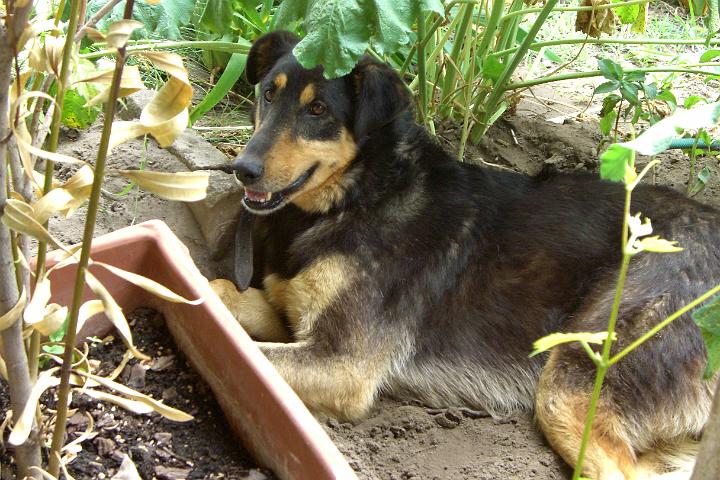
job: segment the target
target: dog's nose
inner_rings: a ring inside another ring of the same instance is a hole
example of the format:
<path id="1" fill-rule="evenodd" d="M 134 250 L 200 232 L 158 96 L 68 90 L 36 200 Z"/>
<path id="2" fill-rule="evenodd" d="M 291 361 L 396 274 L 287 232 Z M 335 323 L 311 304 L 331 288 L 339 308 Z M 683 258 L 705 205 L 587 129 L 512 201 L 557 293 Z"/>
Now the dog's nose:
<path id="1" fill-rule="evenodd" d="M 264 167 L 262 162 L 254 156 L 250 155 L 239 155 L 232 164 L 235 175 L 243 184 L 250 184 L 258 180 L 264 174 Z"/>

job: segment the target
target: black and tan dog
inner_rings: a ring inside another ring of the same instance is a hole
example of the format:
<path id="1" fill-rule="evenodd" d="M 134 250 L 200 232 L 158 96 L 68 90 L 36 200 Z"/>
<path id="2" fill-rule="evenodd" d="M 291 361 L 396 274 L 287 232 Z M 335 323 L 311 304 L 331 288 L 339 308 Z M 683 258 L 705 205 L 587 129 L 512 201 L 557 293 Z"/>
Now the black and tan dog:
<path id="1" fill-rule="evenodd" d="M 588 175 L 547 175 L 535 178 L 462 164 L 443 151 L 414 120 L 410 99 L 400 78 L 388 66 L 364 58 L 348 76 L 327 81 L 320 68 L 305 70 L 290 53 L 298 38 L 277 31 L 258 40 L 249 52 L 247 79 L 260 84 L 255 134 L 233 166 L 245 186 L 244 206 L 252 215 L 254 269 L 246 268 L 249 249 L 239 232 L 239 284 L 247 283 L 253 271 L 252 286 L 240 294 L 227 280 L 213 282 L 216 290 L 286 380 L 312 410 L 347 419 L 363 417 L 380 393 L 416 399 L 433 406 L 472 405 L 501 416 L 518 409 L 535 409 L 537 422 L 554 449 L 571 464 L 575 463 L 595 370 L 582 347 L 569 345 L 555 349 L 549 357 L 528 358 L 533 341 L 551 332 L 605 331 L 620 261 L 623 188 Z M 685 315 L 608 371 L 586 460 L 586 475 L 598 479 L 647 479 L 674 469 L 668 462 L 676 453 L 690 451 L 704 428 L 714 385 L 701 379 L 707 357 L 698 328 Z M 657 234 L 677 241 L 685 250 L 672 254 L 640 254 L 631 262 L 618 322 L 616 352 L 663 318 L 720 281 L 720 213 L 664 188 L 638 187 L 631 208 L 651 218 Z"/>

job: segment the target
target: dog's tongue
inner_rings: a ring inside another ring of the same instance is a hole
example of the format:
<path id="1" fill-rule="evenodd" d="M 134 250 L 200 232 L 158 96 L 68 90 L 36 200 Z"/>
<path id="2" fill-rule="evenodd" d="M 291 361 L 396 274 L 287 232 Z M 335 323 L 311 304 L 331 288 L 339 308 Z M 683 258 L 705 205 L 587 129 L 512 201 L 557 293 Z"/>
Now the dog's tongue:
<path id="1" fill-rule="evenodd" d="M 245 194 L 250 201 L 261 202 L 265 202 L 270 200 L 272 193 L 270 192 L 257 192 L 246 188 L 245 190 Z"/>

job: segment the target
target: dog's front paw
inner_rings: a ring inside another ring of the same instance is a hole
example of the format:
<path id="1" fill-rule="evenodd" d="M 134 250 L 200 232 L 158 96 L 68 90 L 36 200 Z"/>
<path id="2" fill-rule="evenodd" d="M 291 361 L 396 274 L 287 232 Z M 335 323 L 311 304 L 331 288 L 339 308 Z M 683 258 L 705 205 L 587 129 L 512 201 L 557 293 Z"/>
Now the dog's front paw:
<path id="1" fill-rule="evenodd" d="M 217 279 L 210 282 L 210 286 L 249 335 L 258 340 L 276 342 L 286 342 L 291 340 L 290 336 L 285 326 L 272 307 L 267 301 L 262 291 L 254 288 L 249 288 L 243 292 L 239 291 L 232 282 L 224 279 Z"/>

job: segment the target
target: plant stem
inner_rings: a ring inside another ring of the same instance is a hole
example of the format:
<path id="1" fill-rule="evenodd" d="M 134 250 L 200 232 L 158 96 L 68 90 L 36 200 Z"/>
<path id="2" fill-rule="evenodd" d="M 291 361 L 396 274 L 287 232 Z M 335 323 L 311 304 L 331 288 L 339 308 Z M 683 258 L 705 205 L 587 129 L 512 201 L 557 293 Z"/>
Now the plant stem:
<path id="1" fill-rule="evenodd" d="M 697 148 L 700 138 L 699 134 L 696 135 L 690 152 L 690 156 L 689 177 L 686 191 L 689 196 L 692 187 L 695 176 L 695 169 L 697 154 Z"/>
<path id="2" fill-rule="evenodd" d="M 605 375 L 610 365 L 609 358 L 624 286 L 631 255 L 626 252 L 626 245 L 628 241 L 628 219 L 630 211 L 631 189 L 626 186 L 626 191 L 623 215 L 623 221 L 621 239 L 621 245 L 623 256 L 617 281 L 616 289 L 607 330 L 608 334 L 604 342 L 600 361 L 596 362 L 597 368 L 594 386 L 589 405 L 580 446 L 573 474 L 572 480 L 578 480 L 582 473 L 584 458 L 589 443 L 592 430 L 592 426 Z"/>
<path id="3" fill-rule="evenodd" d="M 7 174 L 8 142 L 10 134 L 8 94 L 12 80 L 13 61 L 17 58 L 17 41 L 24 29 L 33 6 L 32 2 L 26 2 L 20 6 L 16 4 L 5 4 L 5 19 L 0 24 L 0 138 L 4 139 L 0 145 L 0 213 L 4 207 L 7 199 Z M 20 317 L 12 325 L 0 333 L 3 344 L 3 355 L 7 370 L 11 405 L 14 420 L 18 419 L 30 395 L 32 385 L 28 369 L 27 355 L 22 335 L 22 321 Z M 11 232 L 7 226 L 0 224 L 0 315 L 4 314 L 18 302 L 19 297 L 11 248 Z M 15 458 L 18 478 L 39 478 L 31 469 L 40 466 L 41 460 L 37 432 L 38 428 L 34 427 L 27 441 L 15 448 Z"/>
<path id="4" fill-rule="evenodd" d="M 570 80 L 602 76 L 602 73 L 598 70 L 594 71 L 571 73 L 513 83 L 506 86 L 506 91 L 530 87 L 553 82 L 565 80 Z M 673 72 L 708 75 L 717 75 L 717 72 L 708 71 L 691 68 L 671 67 L 646 67 L 648 68 L 627 69 L 624 73 L 642 72 L 646 73 L 655 72 L 661 73 L 666 72 L 670 73 Z M 720 66 L 719 62 L 709 62 L 690 66 L 711 66 L 715 67 Z"/>
<path id="5" fill-rule="evenodd" d="M 465 4 L 460 7 L 458 14 L 461 19 L 455 34 L 455 40 L 451 51 L 450 56 L 456 63 L 462 46 L 466 39 L 466 34 L 474 9 L 474 4 Z M 455 89 L 456 71 L 454 68 L 445 68 L 445 73 L 441 89 L 440 98 L 448 98 L 448 93 Z M 451 113 L 452 106 L 452 102 L 443 102 L 440 106 L 440 116 L 444 118 L 448 117 Z"/>
<path id="6" fill-rule="evenodd" d="M 505 92 L 511 88 L 508 83 L 512 75 L 524 57 L 540 29 L 552 11 L 558 0 L 547 0 L 547 1 L 521 44 L 516 50 L 513 56 L 506 66 L 498 79 L 489 95 L 482 104 L 481 126 L 480 126 L 482 135 L 489 128 L 488 119 L 494 114 L 501 99 Z"/>
<path id="7" fill-rule="evenodd" d="M 192 48 L 208 50 L 213 50 L 222 52 L 247 54 L 250 48 L 248 45 L 244 45 L 234 42 L 212 41 L 177 41 L 149 42 L 145 41 L 145 43 L 129 46 L 125 48 L 128 53 L 145 50 L 149 50 L 183 48 Z M 112 56 L 117 53 L 113 48 L 77 55 L 81 58 L 92 60 L 106 56 Z"/>
<path id="8" fill-rule="evenodd" d="M 50 475 L 58 476 L 60 466 L 59 454 L 64 442 L 70 386 L 69 381 L 73 352 L 73 347 L 76 343 L 78 316 L 85 284 L 85 273 L 88 265 L 105 168 L 109 142 L 122 73 L 126 57 L 125 47 L 117 48 L 117 56 L 114 73 L 109 95 L 104 114 L 104 123 L 96 160 L 92 190 L 90 195 L 83 237 L 80 259 L 78 263 L 72 303 L 70 311 L 66 336 L 64 342 L 63 362 L 61 368 L 57 415 L 50 454 L 49 471 Z M 131 18 L 134 0 L 126 0 L 124 18 Z"/>
<path id="9" fill-rule="evenodd" d="M 640 4 L 648 3 L 652 0 L 629 0 L 631 1 L 613 3 L 602 5 L 578 7 L 560 7 L 554 8 L 554 12 L 568 12 L 591 11 L 596 11 Z M 512 11 L 502 17 L 501 22 L 504 22 L 515 17 L 522 16 L 533 13 L 538 13 L 542 11 L 542 8 L 529 8 L 527 9 Z"/>
<path id="10" fill-rule="evenodd" d="M 419 112 L 423 125 L 428 125 L 428 119 L 427 115 L 428 103 L 426 77 L 426 72 L 425 46 L 422 42 L 418 42 L 416 50 L 417 52 L 417 64 L 419 84 Z M 425 39 L 425 20 L 421 10 L 418 6 L 417 17 L 417 35 L 418 39 Z"/>
<path id="11" fill-rule="evenodd" d="M 542 47 L 577 44 L 609 44 L 632 45 L 705 45 L 707 42 L 703 40 L 641 39 L 631 39 L 603 38 L 599 39 L 582 37 L 570 39 L 554 40 L 532 43 L 530 44 L 529 49 L 538 50 Z M 490 56 L 501 57 L 516 51 L 520 47 L 514 47 L 490 53 Z M 720 44 L 720 39 L 714 39 L 710 41 L 709 45 L 716 45 Z M 614 6 L 618 4 L 611 4 Z"/>
<path id="12" fill-rule="evenodd" d="M 74 40 L 76 42 L 80 42 L 88 28 L 94 27 L 97 23 L 100 20 L 112 10 L 122 0 L 110 0 L 102 7 L 86 22 L 82 26 L 75 35 Z"/>

